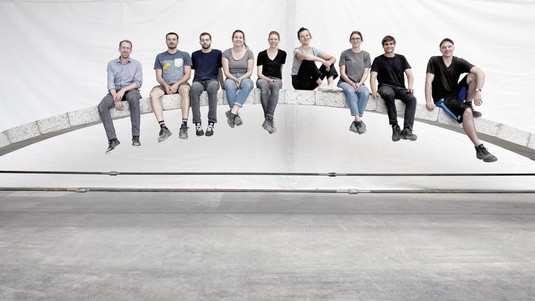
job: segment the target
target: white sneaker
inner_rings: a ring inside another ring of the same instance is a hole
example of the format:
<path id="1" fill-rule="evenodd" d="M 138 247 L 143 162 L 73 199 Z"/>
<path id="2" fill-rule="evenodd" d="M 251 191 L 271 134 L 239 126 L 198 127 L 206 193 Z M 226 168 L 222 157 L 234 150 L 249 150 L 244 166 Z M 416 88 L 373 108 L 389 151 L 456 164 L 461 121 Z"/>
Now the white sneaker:
<path id="1" fill-rule="evenodd" d="M 318 87 L 318 89 L 319 91 L 324 92 L 330 92 L 331 90 L 328 85 L 324 82 Z"/>
<path id="2" fill-rule="evenodd" d="M 328 87 L 329 87 L 331 92 L 339 92 L 343 91 L 342 89 L 338 87 L 333 85 L 329 85 Z"/>

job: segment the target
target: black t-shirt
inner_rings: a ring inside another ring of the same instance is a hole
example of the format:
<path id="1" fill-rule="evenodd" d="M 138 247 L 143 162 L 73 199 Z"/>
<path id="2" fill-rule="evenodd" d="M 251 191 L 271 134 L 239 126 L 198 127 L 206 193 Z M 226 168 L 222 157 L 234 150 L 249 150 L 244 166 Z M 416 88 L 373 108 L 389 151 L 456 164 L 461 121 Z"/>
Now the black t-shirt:
<path id="1" fill-rule="evenodd" d="M 461 58 L 453 56 L 452 61 L 449 67 L 446 66 L 441 56 L 434 56 L 429 59 L 427 67 L 427 73 L 435 74 L 432 84 L 432 96 L 435 101 L 446 97 L 455 92 L 460 76 L 464 73 L 470 72 L 470 69 L 475 66 Z"/>
<path id="2" fill-rule="evenodd" d="M 281 66 L 285 63 L 287 55 L 285 51 L 279 49 L 276 56 L 272 61 L 269 57 L 266 50 L 259 53 L 257 57 L 257 66 L 262 66 L 262 73 L 264 76 L 277 78 L 282 79 Z"/>
<path id="3" fill-rule="evenodd" d="M 404 73 L 406 69 L 411 69 L 411 67 L 407 60 L 404 56 L 396 53 L 394 57 L 388 57 L 381 55 L 375 58 L 372 64 L 371 71 L 373 72 L 377 72 L 377 80 L 379 83 L 379 87 L 384 84 L 400 87 L 405 87 L 405 82 Z"/>

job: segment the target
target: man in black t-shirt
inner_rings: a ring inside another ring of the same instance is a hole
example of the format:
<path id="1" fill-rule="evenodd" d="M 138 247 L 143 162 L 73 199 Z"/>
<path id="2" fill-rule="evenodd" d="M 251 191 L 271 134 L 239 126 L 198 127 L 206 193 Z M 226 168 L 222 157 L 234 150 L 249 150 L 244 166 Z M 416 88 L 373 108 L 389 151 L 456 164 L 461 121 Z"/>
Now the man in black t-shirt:
<path id="1" fill-rule="evenodd" d="M 398 141 L 401 139 L 413 141 L 417 140 L 417 136 L 413 132 L 414 119 L 417 101 L 415 96 L 413 87 L 414 79 L 410 66 L 406 58 L 402 55 L 394 53 L 396 42 L 395 38 L 391 36 L 385 36 L 382 41 L 384 54 L 375 58 L 372 64 L 370 76 L 370 85 L 372 97 L 376 99 L 380 97 L 385 101 L 389 122 L 392 127 L 392 141 Z M 397 116 L 397 112 L 394 99 L 398 99 L 405 103 L 404 122 L 404 127 L 402 131 L 398 125 Z M 406 89 L 404 75 L 407 76 L 408 86 Z M 379 83 L 378 90 L 377 87 L 377 80 Z"/>
<path id="2" fill-rule="evenodd" d="M 461 122 L 465 132 L 474 145 L 476 150 L 476 157 L 486 162 L 491 162 L 498 161 L 496 157 L 488 152 L 478 138 L 475 127 L 474 118 L 481 116 L 479 112 L 474 111 L 472 107 L 472 101 L 477 106 L 482 105 L 482 89 L 485 79 L 485 74 L 481 69 L 461 58 L 453 56 L 454 44 L 451 39 L 446 38 L 441 41 L 439 45 L 442 56 L 432 56 L 428 62 L 425 86 L 426 107 L 430 111 L 434 110 L 437 104 L 445 107 L 460 124 Z M 460 82 L 459 79 L 463 73 L 468 73 Z"/>

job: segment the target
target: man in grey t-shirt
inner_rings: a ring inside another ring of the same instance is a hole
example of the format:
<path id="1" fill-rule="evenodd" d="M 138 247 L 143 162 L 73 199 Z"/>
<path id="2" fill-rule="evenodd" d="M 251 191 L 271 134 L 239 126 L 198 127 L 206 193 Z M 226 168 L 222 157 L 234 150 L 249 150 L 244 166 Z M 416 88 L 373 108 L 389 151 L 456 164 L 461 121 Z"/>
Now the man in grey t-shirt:
<path id="1" fill-rule="evenodd" d="M 168 48 L 165 52 L 158 54 L 155 60 L 154 68 L 156 72 L 156 79 L 160 85 L 155 86 L 150 93 L 151 104 L 153 111 L 161 129 L 160 129 L 158 141 L 161 142 L 168 138 L 171 134 L 170 130 L 166 127 L 163 116 L 163 109 L 160 102 L 162 95 L 180 93 L 181 99 L 182 123 L 179 134 L 180 139 L 188 139 L 187 124 L 190 106 L 190 86 L 188 81 L 191 75 L 191 67 L 192 63 L 190 55 L 186 52 L 178 50 L 177 47 L 179 40 L 178 34 L 171 32 L 166 35 L 166 43 Z"/>

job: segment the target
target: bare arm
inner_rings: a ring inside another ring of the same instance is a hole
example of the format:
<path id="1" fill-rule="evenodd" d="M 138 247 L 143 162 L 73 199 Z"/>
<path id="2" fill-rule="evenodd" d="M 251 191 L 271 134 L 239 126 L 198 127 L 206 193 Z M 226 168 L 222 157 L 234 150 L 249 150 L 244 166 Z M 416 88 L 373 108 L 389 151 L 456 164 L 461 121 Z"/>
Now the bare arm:
<path id="1" fill-rule="evenodd" d="M 370 76 L 370 85 L 371 93 L 372 97 L 376 99 L 380 97 L 380 96 L 377 91 L 377 72 L 375 71 L 371 71 Z"/>
<path id="2" fill-rule="evenodd" d="M 407 78 L 408 84 L 407 91 L 412 94 L 414 93 L 414 87 L 413 89 L 414 81 L 414 77 L 411 69 L 406 69 L 405 72 L 405 74 Z"/>
<path id="3" fill-rule="evenodd" d="M 435 75 L 431 73 L 426 73 L 425 87 L 425 91 L 426 107 L 429 111 L 433 111 L 436 107 L 433 100 L 432 95 L 432 84 Z"/>
<path id="4" fill-rule="evenodd" d="M 475 75 L 476 77 L 476 83 L 475 87 L 476 91 L 474 91 L 474 103 L 477 107 L 478 106 L 482 104 L 482 94 L 480 90 L 483 88 L 485 80 L 485 73 L 479 68 L 474 66 L 470 69 L 470 73 Z"/>

